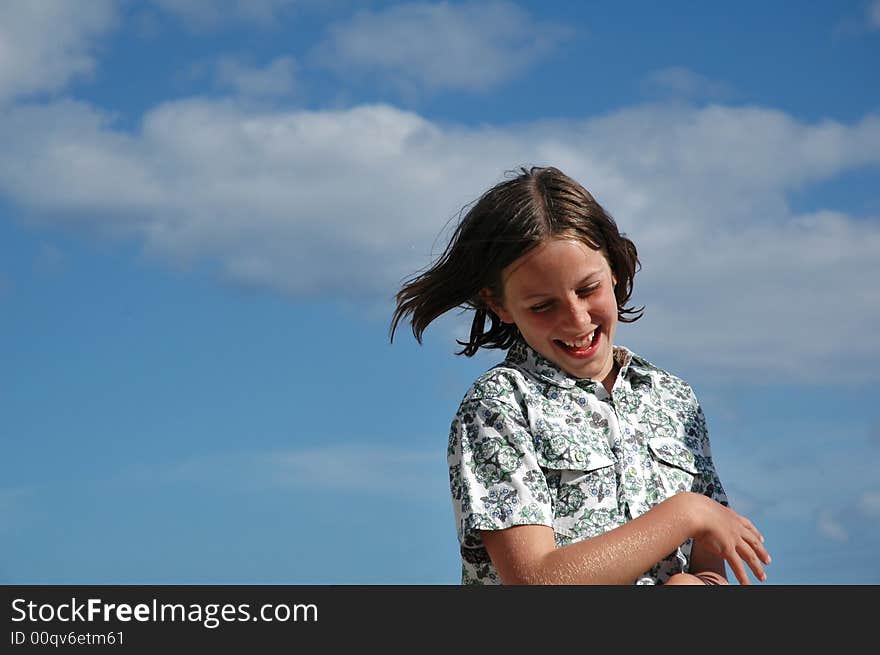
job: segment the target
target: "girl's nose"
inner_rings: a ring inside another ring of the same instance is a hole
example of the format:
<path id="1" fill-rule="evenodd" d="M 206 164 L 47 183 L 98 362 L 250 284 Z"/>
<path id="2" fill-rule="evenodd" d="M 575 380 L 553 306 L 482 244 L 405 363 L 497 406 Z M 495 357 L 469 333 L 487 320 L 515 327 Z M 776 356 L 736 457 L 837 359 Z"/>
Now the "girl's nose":
<path id="1" fill-rule="evenodd" d="M 578 332 L 586 329 L 591 323 L 591 317 L 589 313 L 589 309 L 584 299 L 576 298 L 568 303 L 567 319 L 571 326 L 575 327 Z"/>

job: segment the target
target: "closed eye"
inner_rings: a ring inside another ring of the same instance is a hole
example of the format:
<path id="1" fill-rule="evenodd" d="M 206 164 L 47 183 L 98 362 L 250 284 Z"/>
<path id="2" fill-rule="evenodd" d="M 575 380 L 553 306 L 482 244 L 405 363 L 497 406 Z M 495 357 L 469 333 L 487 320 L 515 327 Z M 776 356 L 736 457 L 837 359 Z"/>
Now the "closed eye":
<path id="1" fill-rule="evenodd" d="M 577 289 L 576 292 L 579 297 L 584 297 L 589 295 L 599 289 L 602 284 L 598 282 L 589 286 Z M 541 313 L 551 308 L 554 302 L 550 301 L 547 301 L 530 307 L 529 310 L 534 313 Z"/>

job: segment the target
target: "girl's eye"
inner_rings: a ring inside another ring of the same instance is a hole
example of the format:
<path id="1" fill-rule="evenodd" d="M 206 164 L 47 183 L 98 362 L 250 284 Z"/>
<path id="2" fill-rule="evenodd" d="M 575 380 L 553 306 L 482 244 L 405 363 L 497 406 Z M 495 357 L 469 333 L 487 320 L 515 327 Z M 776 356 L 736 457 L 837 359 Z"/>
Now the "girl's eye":
<path id="1" fill-rule="evenodd" d="M 577 289 L 578 296 L 586 296 L 599 289 L 602 283 L 598 282 L 587 287 Z M 529 310 L 534 313 L 540 313 L 546 311 L 551 308 L 553 302 L 546 302 L 530 307 Z"/>

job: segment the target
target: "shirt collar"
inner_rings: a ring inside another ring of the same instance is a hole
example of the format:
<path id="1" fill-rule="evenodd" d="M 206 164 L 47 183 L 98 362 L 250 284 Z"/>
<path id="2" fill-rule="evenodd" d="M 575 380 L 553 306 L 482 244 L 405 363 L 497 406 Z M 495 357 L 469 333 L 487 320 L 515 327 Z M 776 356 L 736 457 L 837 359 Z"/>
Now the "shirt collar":
<path id="1" fill-rule="evenodd" d="M 506 363 L 511 364 L 527 372 L 532 376 L 561 388 L 572 388 L 576 386 L 586 389 L 596 388 L 598 382 L 588 378 L 579 378 L 572 376 L 544 357 L 528 345 L 523 339 L 519 338 L 509 349 L 506 358 Z M 639 378 L 651 383 L 654 367 L 648 362 L 623 346 L 613 346 L 614 356 L 619 368 L 618 379 L 630 378 L 631 382 Z"/>

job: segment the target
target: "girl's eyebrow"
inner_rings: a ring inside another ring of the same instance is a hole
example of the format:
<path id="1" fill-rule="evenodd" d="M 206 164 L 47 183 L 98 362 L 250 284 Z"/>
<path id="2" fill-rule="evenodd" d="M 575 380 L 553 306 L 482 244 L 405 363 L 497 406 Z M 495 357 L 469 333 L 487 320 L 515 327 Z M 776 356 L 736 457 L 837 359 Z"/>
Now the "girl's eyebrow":
<path id="1" fill-rule="evenodd" d="M 590 281 L 596 277 L 602 275 L 602 269 L 597 269 L 586 276 L 576 285 L 577 289 L 585 285 Z M 532 300 L 530 299 L 545 297 L 553 294 L 543 293 L 535 293 L 524 297 L 523 300 Z"/>

